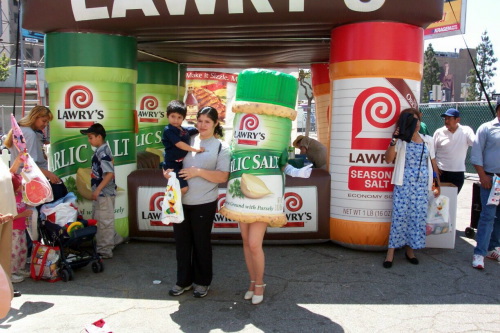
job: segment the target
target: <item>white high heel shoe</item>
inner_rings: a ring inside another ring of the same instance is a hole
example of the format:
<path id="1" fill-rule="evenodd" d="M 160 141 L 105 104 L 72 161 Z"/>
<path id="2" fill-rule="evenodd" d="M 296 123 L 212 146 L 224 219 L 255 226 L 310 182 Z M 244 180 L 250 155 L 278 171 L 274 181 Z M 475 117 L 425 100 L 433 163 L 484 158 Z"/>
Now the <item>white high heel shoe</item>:
<path id="1" fill-rule="evenodd" d="M 252 297 L 252 304 L 256 305 L 261 303 L 263 301 L 264 295 L 255 295 L 255 293 Z M 255 285 L 256 289 L 257 287 L 261 288 L 265 288 L 266 284 L 261 284 L 263 285 Z"/>
<path id="2" fill-rule="evenodd" d="M 254 291 L 247 290 L 244 296 L 245 301 L 246 300 L 248 300 L 252 299 L 253 295 L 254 295 Z M 251 283 L 255 283 L 255 281 L 250 281 Z"/>

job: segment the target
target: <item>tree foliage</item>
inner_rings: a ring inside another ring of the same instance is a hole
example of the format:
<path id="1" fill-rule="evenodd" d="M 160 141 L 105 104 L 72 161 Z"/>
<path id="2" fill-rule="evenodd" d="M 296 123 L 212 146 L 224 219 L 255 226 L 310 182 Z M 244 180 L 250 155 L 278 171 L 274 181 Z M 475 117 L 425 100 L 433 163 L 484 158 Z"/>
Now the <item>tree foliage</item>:
<path id="1" fill-rule="evenodd" d="M 439 79 L 440 73 L 440 68 L 436 56 L 435 52 L 431 44 L 429 44 L 424 54 L 424 63 L 423 72 L 422 87 L 422 91 L 421 102 L 425 103 L 429 102 L 429 92 L 432 91 L 432 86 L 441 84 Z"/>
<path id="2" fill-rule="evenodd" d="M 2 57 L 0 57 L 0 81 L 6 81 L 9 76 L 10 61 L 11 59 L 6 56 L 4 52 L 2 55 Z"/>
<path id="3" fill-rule="evenodd" d="M 314 96 L 311 84 L 304 79 L 312 78 L 311 77 L 311 70 L 309 69 L 299 69 L 299 75 L 298 79 L 300 86 L 304 88 L 306 99 L 307 97 L 307 103 L 308 107 L 307 109 L 306 124 L 306 128 L 305 135 L 308 136 L 309 134 L 310 129 L 311 125 L 310 126 L 311 111 L 312 101 L 314 98 Z"/>
<path id="4" fill-rule="evenodd" d="M 477 75 L 473 68 L 470 72 L 469 81 L 469 87 L 467 100 L 475 100 L 479 101 L 485 98 L 484 91 L 490 96 L 496 91 L 492 90 L 493 84 L 492 80 L 495 75 L 497 69 L 494 65 L 498 60 L 494 55 L 493 45 L 486 30 L 481 37 L 481 42 L 477 47 L 476 67 L 478 72 Z M 484 87 L 483 91 L 479 78 L 481 79 Z"/>

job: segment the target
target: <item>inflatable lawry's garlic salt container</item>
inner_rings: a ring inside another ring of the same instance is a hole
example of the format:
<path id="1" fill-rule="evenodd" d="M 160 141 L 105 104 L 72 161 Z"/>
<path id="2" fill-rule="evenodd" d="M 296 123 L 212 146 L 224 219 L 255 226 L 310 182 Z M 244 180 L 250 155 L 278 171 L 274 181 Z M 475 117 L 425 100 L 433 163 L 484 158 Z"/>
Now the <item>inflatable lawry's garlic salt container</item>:
<path id="1" fill-rule="evenodd" d="M 287 221 L 283 205 L 284 183 L 284 175 L 282 171 L 288 160 L 287 148 L 289 144 L 292 122 L 296 117 L 295 109 L 298 87 L 298 81 L 294 76 L 280 72 L 262 69 L 247 69 L 239 74 L 236 89 L 235 101 L 232 106 L 232 110 L 235 114 L 233 123 L 234 131 L 231 146 L 231 173 L 229 178 L 224 206 L 219 213 L 230 219 L 244 223 L 265 222 L 274 227 L 282 227 Z"/>

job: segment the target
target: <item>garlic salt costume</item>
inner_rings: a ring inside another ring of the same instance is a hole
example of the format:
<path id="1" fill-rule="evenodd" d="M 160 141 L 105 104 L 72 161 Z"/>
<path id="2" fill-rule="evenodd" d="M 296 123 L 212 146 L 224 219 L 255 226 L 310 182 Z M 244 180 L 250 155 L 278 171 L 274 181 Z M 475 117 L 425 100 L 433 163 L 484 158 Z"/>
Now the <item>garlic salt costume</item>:
<path id="1" fill-rule="evenodd" d="M 225 203 L 219 213 L 230 219 L 245 223 L 265 222 L 274 227 L 282 227 L 287 221 L 283 205 L 284 183 L 284 175 L 281 169 L 287 164 L 288 158 L 287 148 L 289 144 L 292 127 L 292 122 L 296 117 L 295 109 L 298 87 L 298 80 L 291 75 L 274 71 L 259 69 L 247 69 L 240 73 L 237 84 L 235 101 L 232 106 L 232 110 L 235 114 L 233 123 L 234 132 L 231 144 L 231 172 L 227 188 Z"/>

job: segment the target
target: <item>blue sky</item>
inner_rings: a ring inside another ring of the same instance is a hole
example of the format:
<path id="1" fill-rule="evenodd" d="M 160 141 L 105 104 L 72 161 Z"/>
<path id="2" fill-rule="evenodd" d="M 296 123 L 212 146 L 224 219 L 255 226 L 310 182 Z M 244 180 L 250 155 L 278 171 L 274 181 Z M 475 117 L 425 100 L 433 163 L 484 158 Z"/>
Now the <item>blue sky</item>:
<path id="1" fill-rule="evenodd" d="M 466 33 L 462 35 L 430 39 L 425 41 L 424 50 L 431 42 L 435 51 L 453 52 L 465 47 L 464 38 L 469 48 L 475 48 L 480 44 L 482 33 L 487 30 L 494 49 L 495 56 L 499 61 L 495 64 L 497 68 L 496 75 L 493 79 L 494 87 L 498 93 L 500 91 L 500 0 L 467 0 L 466 25 Z"/>

